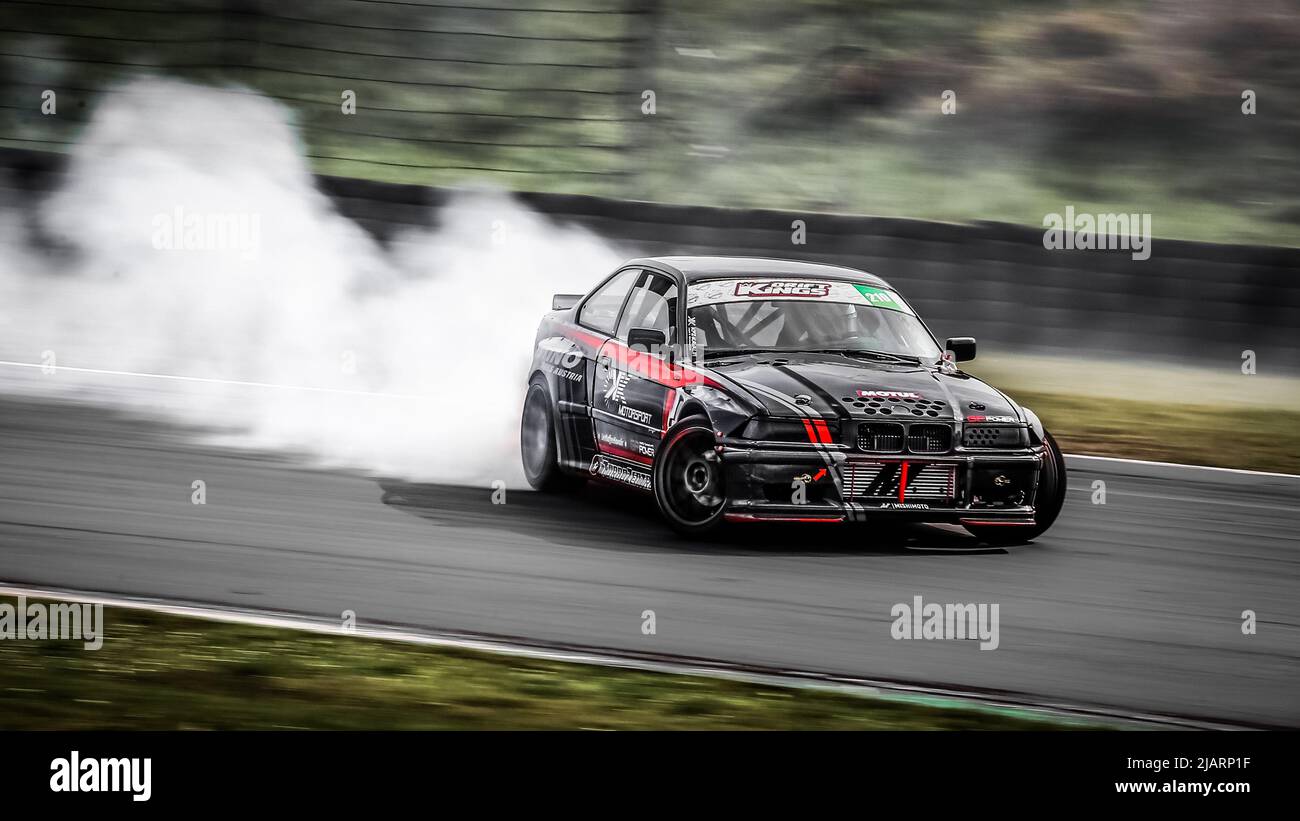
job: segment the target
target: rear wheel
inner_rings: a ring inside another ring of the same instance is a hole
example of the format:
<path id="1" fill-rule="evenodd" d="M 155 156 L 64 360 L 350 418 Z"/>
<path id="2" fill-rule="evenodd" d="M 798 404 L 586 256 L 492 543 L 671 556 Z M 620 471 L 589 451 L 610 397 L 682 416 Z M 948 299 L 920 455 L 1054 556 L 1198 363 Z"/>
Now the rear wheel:
<path id="1" fill-rule="evenodd" d="M 1066 470 L 1063 457 L 1055 441 L 1050 434 L 1045 432 L 1044 439 L 1045 462 L 1043 466 L 1036 495 L 1034 525 L 966 526 L 967 530 L 982 541 L 995 545 L 1020 544 L 1033 540 L 1048 530 L 1056 520 L 1063 506 L 1067 484 Z"/>
<path id="2" fill-rule="evenodd" d="M 681 421 L 668 430 L 658 451 L 653 470 L 653 491 L 658 508 L 671 527 L 681 535 L 694 536 L 714 530 L 723 520 L 726 497 L 721 461 L 716 451 L 716 438 L 705 417 L 693 417 Z"/>
<path id="3" fill-rule="evenodd" d="M 558 464 L 557 454 L 558 450 L 553 407 L 549 393 L 542 378 L 537 378 L 530 383 L 525 400 L 521 424 L 521 457 L 525 475 L 531 487 L 544 492 L 556 492 L 573 489 L 583 484 L 581 479 L 562 472 Z"/>

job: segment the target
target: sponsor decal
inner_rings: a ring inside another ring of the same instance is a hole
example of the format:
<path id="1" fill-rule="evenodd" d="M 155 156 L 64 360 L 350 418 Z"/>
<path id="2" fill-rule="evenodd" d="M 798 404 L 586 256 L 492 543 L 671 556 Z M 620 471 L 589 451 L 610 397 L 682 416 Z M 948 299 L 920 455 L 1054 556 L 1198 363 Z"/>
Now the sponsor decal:
<path id="1" fill-rule="evenodd" d="M 592 459 L 590 472 L 594 475 L 644 490 L 651 490 L 651 479 L 649 473 L 603 458 L 598 455 Z"/>
<path id="2" fill-rule="evenodd" d="M 701 349 L 705 342 L 704 336 L 702 330 L 698 327 L 695 316 L 688 314 L 687 319 L 687 341 L 692 361 L 698 361 L 702 355 Z"/>
<path id="3" fill-rule="evenodd" d="M 928 510 L 930 506 L 925 503 L 891 502 L 884 502 L 878 506 L 882 509 L 907 509 Z"/>
<path id="4" fill-rule="evenodd" d="M 622 437 L 606 431 L 602 431 L 599 435 L 599 440 L 603 443 L 624 449 L 627 449 L 627 440 Z"/>
<path id="5" fill-rule="evenodd" d="M 853 286 L 869 305 L 885 309 L 911 313 L 893 292 L 886 289 L 868 285 L 855 284 Z"/>
<path id="6" fill-rule="evenodd" d="M 582 362 L 582 353 L 574 348 L 567 340 L 550 338 L 542 341 L 538 346 L 542 356 L 541 365 L 542 370 L 560 378 L 574 382 L 581 382 L 584 376 L 581 370 L 572 370 L 580 367 Z"/>
<path id="7" fill-rule="evenodd" d="M 582 354 L 571 347 L 557 347 L 557 344 L 562 345 L 567 343 L 557 343 L 545 339 L 540 345 L 544 362 L 566 368 L 576 368 L 582 361 Z"/>
<path id="8" fill-rule="evenodd" d="M 628 382 L 630 379 L 630 374 L 626 372 L 616 372 L 612 371 L 606 378 L 603 388 L 603 394 L 605 402 L 614 403 L 621 403 L 625 401 L 624 393 Z"/>
<path id="9" fill-rule="evenodd" d="M 644 424 L 649 424 L 652 416 L 649 412 L 633 408 L 626 405 L 620 405 L 617 413 L 621 417 Z"/>
<path id="10" fill-rule="evenodd" d="M 737 296 L 766 298 L 775 297 L 826 297 L 830 292 L 830 284 L 823 283 L 793 280 L 789 281 L 777 280 L 738 281 L 733 292 Z"/>
<path id="11" fill-rule="evenodd" d="M 655 445 L 641 441 L 636 442 L 636 450 L 641 454 L 653 458 L 656 451 Z"/>
<path id="12" fill-rule="evenodd" d="M 915 392 L 894 391 L 876 390 L 858 390 L 857 393 L 860 398 L 901 399 L 902 400 L 918 400 L 922 398 L 921 395 Z"/>
<path id="13" fill-rule="evenodd" d="M 584 379 L 584 375 L 580 372 L 567 370 L 552 364 L 546 363 L 542 365 L 544 371 L 562 379 L 573 382 L 580 382 Z"/>
<path id="14" fill-rule="evenodd" d="M 1002 415 L 970 415 L 965 418 L 965 421 L 973 423 L 983 422 L 990 423 L 1009 423 L 1014 424 L 1019 421 L 1015 417 Z"/>

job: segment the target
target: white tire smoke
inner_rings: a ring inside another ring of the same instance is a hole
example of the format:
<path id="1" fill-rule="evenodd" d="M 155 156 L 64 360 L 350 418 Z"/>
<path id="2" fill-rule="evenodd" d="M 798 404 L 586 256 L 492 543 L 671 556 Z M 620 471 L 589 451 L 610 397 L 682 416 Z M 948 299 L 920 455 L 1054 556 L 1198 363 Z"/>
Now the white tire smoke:
<path id="1" fill-rule="evenodd" d="M 588 232 L 556 225 L 498 192 L 458 194 L 440 214 L 438 228 L 406 231 L 383 248 L 317 190 L 287 112 L 274 102 L 244 89 L 220 89 L 161 79 L 136 79 L 105 94 L 75 151 L 62 186 L 24 221 L 25 202 L 4 214 L 0 227 L 8 251 L 0 265 L 0 360 L 40 364 L 52 352 L 57 370 L 0 366 L 0 380 L 10 389 L 164 411 L 183 421 L 216 429 L 239 444 L 305 452 L 325 463 L 421 480 L 478 484 L 498 479 L 519 486 L 518 421 L 535 328 L 555 291 L 583 291 L 625 257 Z M 37 251 L 27 226 L 59 247 Z M 192 377 L 210 381 L 183 381 L 127 376 L 132 373 Z M 88 373 L 67 368 L 106 370 L 119 374 Z"/>

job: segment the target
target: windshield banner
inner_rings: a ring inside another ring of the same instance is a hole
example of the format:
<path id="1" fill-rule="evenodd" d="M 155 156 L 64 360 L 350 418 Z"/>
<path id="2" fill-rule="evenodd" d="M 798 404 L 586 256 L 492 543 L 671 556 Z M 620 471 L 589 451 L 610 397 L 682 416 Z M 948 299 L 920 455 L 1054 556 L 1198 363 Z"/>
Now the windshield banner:
<path id="1" fill-rule="evenodd" d="M 879 308 L 913 314 L 910 308 L 890 289 L 863 284 L 797 279 L 760 278 L 715 280 L 693 284 L 688 288 L 687 305 L 693 307 L 721 303 L 760 300 L 812 300 L 860 305 L 864 304 Z"/>

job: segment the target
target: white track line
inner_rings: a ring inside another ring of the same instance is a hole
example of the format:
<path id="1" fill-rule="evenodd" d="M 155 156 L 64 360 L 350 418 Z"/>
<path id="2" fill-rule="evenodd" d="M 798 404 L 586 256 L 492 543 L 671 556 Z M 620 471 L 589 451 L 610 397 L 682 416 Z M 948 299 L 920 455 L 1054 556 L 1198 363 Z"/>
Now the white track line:
<path id="1" fill-rule="evenodd" d="M 341 389 L 310 386 L 198 377 L 181 375 L 123 371 L 77 367 L 59 365 L 51 366 L 40 364 L 0 360 L 0 366 L 53 369 L 51 376 L 57 375 L 59 371 L 140 378 L 278 389 L 325 393 L 407 399 L 430 399 L 435 397 L 429 396 L 386 393 L 347 389 Z"/>
<path id="2" fill-rule="evenodd" d="M 1293 479 L 1300 479 L 1300 475 L 1296 474 L 1269 472 L 1244 469 L 1238 469 L 1178 463 L 1142 460 L 1114 457 L 1073 454 L 1063 454 L 1066 459 L 1128 464 L 1155 467 L 1210 471 L 1232 474 Z"/>
<path id="3" fill-rule="evenodd" d="M 532 644 L 383 626 L 357 626 L 349 631 L 334 622 L 285 613 L 168 602 L 162 600 L 126 598 L 110 594 L 36 588 L 0 581 L 0 595 L 80 602 L 223 622 L 299 630 L 311 633 L 397 641 L 427 646 L 445 647 L 571 663 L 595 665 L 679 675 L 704 676 L 773 686 L 806 688 L 935 705 L 936 700 L 952 702 L 946 706 L 998 712 L 1012 710 L 1044 717 L 1107 724 L 1133 724 L 1170 729 L 1243 729 L 1243 725 L 1048 701 L 1032 702 L 982 693 L 793 670 L 763 672 L 721 662 L 689 662 Z"/>

